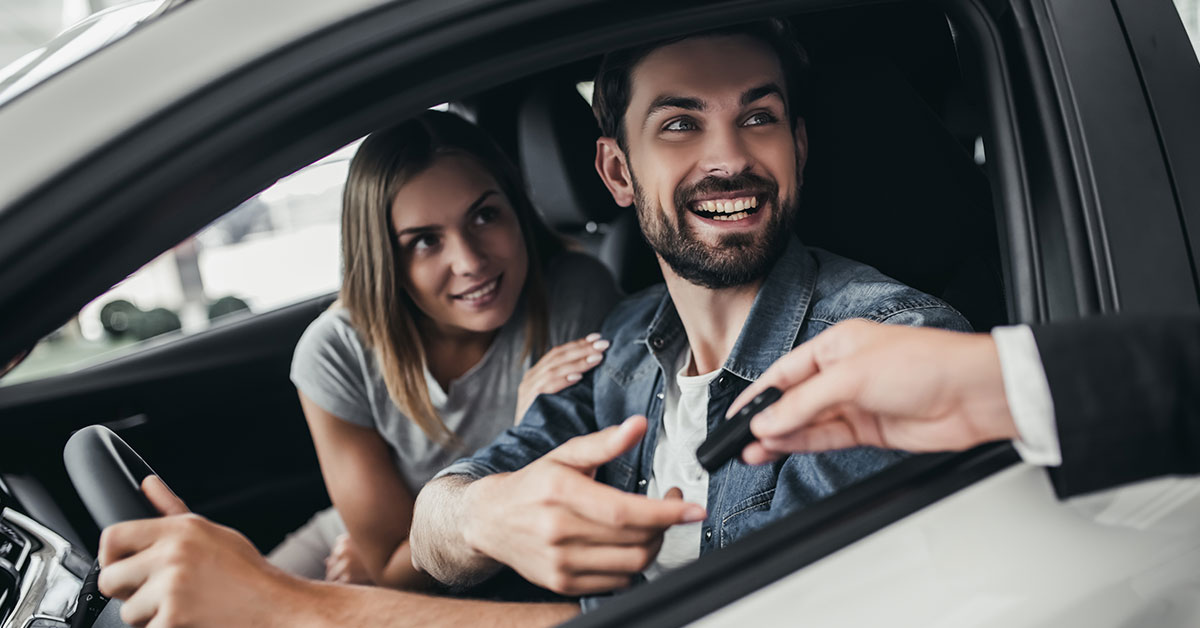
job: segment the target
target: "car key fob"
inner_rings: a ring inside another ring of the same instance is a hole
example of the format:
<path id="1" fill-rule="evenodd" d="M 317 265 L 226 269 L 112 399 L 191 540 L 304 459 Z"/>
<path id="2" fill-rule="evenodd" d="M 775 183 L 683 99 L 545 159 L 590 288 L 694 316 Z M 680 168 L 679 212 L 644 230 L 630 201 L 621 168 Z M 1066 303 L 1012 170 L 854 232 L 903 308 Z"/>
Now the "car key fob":
<path id="1" fill-rule="evenodd" d="M 697 450 L 696 455 L 701 466 L 708 472 L 712 472 L 737 455 L 755 439 L 750 429 L 750 421 L 757 414 L 782 396 L 782 392 L 777 388 L 769 387 L 751 400 L 733 416 L 719 424 Z"/>

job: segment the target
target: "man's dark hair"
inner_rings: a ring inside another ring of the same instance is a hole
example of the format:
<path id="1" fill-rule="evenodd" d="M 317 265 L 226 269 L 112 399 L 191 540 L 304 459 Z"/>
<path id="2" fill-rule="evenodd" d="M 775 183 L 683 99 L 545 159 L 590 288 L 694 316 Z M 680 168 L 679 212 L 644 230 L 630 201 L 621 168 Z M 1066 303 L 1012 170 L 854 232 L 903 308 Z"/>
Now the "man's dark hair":
<path id="1" fill-rule="evenodd" d="M 784 87 L 790 123 L 807 114 L 808 55 L 796 39 L 790 26 L 784 19 L 770 18 L 656 41 L 608 53 L 603 57 L 595 77 L 592 102 L 593 112 L 604 136 L 615 138 L 622 149 L 627 151 L 624 123 L 624 116 L 629 105 L 631 94 L 631 75 L 635 66 L 652 52 L 662 47 L 695 37 L 734 36 L 741 35 L 762 41 L 775 52 L 779 60 L 786 85 Z"/>

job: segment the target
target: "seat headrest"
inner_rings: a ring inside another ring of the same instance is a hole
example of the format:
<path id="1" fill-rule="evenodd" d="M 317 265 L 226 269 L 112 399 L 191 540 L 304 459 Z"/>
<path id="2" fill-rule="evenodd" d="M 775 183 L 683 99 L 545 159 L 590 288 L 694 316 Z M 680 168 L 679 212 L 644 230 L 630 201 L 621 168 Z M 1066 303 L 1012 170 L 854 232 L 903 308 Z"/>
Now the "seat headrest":
<path id="1" fill-rule="evenodd" d="M 587 103 L 569 81 L 535 87 L 522 104 L 518 116 L 518 139 L 521 162 L 532 200 L 551 226 L 568 233 L 580 230 L 589 222 L 604 224 L 614 219 L 621 211 L 600 179 L 594 168 L 596 141 L 601 133 Z"/>
<path id="2" fill-rule="evenodd" d="M 808 121 L 810 159 L 805 172 L 804 200 L 796 226 L 802 240 L 874 266 L 897 279 L 934 295 L 941 294 L 964 259 L 986 247 L 996 247 L 988 181 L 978 166 L 927 105 L 886 58 L 862 57 L 824 66 L 814 78 L 815 103 Z"/>

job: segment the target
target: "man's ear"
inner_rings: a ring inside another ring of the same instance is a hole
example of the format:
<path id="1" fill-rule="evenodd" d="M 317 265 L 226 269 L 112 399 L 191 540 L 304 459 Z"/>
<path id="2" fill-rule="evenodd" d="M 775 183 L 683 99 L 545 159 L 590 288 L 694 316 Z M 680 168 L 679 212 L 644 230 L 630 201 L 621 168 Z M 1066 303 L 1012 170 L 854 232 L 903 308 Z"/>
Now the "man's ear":
<path id="1" fill-rule="evenodd" d="M 633 204 L 635 196 L 632 180 L 625 155 L 614 138 L 601 137 L 597 139 L 595 167 L 600 177 L 618 205 L 622 207 L 627 207 Z"/>
<path id="2" fill-rule="evenodd" d="M 796 149 L 797 174 L 799 183 L 803 184 L 803 172 L 807 162 L 808 148 L 808 142 L 806 126 L 804 119 L 800 117 L 797 117 L 794 124 L 794 137 Z"/>

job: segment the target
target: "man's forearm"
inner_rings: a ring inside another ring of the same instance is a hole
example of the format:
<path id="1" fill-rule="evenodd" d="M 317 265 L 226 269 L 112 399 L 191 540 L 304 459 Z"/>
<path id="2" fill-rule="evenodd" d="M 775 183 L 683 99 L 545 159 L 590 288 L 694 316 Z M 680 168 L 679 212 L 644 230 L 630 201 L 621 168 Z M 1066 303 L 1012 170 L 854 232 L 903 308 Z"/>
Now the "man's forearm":
<path id="1" fill-rule="evenodd" d="M 501 568 L 500 564 L 477 551 L 468 544 L 464 532 L 469 520 L 468 488 L 475 481 L 466 475 L 450 475 L 430 481 L 417 496 L 409 539 L 413 563 L 416 568 L 429 574 L 442 583 L 454 587 L 465 587 L 475 585 L 493 575 Z"/>
<path id="2" fill-rule="evenodd" d="M 449 626 L 482 625 L 503 627 L 550 626 L 564 622 L 579 613 L 579 605 L 571 603 L 513 603 L 443 597 L 364 586 L 339 585 L 314 581 L 296 581 L 299 605 L 280 608 L 277 625 L 292 628 L 329 628 L 345 626 Z"/>

